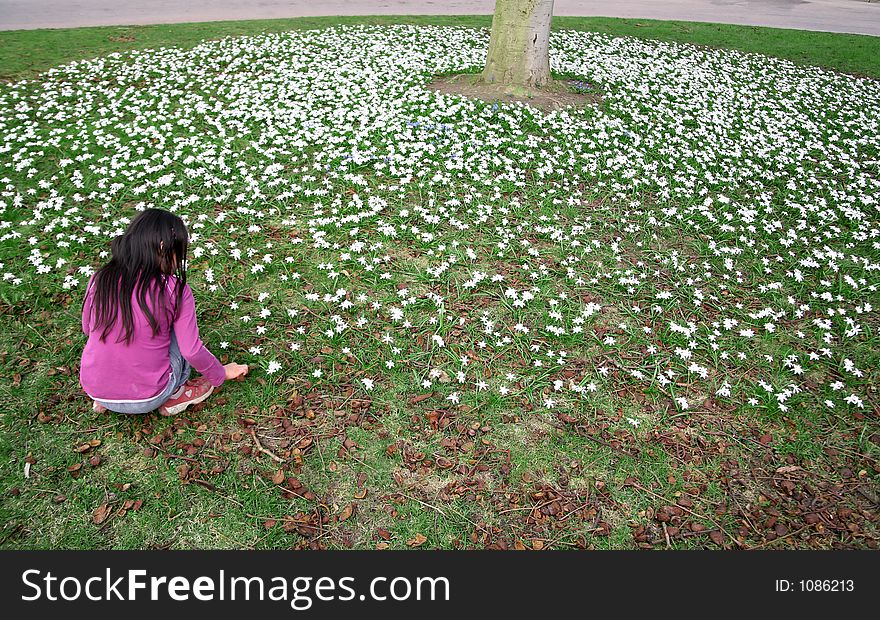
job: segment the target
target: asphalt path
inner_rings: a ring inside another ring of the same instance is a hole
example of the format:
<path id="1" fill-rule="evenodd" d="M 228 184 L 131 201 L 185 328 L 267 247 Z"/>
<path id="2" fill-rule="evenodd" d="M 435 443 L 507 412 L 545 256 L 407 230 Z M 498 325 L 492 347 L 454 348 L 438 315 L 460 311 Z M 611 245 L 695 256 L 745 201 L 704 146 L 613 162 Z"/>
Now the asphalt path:
<path id="1" fill-rule="evenodd" d="M 357 15 L 492 14 L 495 0 L 134 0 L 0 0 L 0 30 L 51 28 L 110 25 L 129 25 L 314 16 Z M 554 14 L 562 16 L 596 16 L 714 22 L 811 30 L 880 35 L 880 0 L 555 0 Z"/>

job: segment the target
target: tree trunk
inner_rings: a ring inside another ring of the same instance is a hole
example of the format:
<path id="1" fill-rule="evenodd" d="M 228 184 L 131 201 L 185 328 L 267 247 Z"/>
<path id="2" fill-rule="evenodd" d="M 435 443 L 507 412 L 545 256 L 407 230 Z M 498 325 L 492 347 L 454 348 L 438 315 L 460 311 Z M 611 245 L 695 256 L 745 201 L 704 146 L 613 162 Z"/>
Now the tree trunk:
<path id="1" fill-rule="evenodd" d="M 484 82 L 522 88 L 540 88 L 550 82 L 549 49 L 549 34 L 554 0 L 496 0 L 489 47 L 486 63 L 482 76 Z"/>

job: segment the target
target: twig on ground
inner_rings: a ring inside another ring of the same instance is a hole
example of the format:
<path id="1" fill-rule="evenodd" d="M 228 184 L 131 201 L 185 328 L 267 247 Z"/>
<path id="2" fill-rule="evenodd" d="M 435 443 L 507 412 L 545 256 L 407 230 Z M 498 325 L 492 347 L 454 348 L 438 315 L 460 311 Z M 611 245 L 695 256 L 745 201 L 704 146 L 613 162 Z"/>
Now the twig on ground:
<path id="1" fill-rule="evenodd" d="M 399 491 L 394 493 L 416 502 L 417 502 L 428 508 L 429 508 L 446 517 L 447 515 L 439 508 L 416 498 L 408 495 Z"/>
<path id="2" fill-rule="evenodd" d="M 279 463 L 284 463 L 285 461 L 280 457 L 279 457 L 272 452 L 262 446 L 254 430 L 250 428 L 250 433 L 255 443 L 256 448 L 259 453 L 265 454 L 271 458 L 275 461 Z"/>
<path id="3" fill-rule="evenodd" d="M 750 549 L 759 549 L 764 547 L 772 543 L 775 543 L 791 537 L 797 534 L 810 527 L 809 525 L 802 527 L 783 536 L 777 538 L 771 541 L 766 541 L 760 544 L 754 546 Z"/>

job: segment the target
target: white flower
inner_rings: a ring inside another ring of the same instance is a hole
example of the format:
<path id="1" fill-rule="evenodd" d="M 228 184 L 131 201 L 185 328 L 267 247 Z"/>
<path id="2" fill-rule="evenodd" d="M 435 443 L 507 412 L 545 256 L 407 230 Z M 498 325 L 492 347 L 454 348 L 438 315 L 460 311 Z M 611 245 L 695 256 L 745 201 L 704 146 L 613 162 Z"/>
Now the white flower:
<path id="1" fill-rule="evenodd" d="M 851 394 L 844 399 L 847 403 L 855 405 L 859 408 L 864 408 L 864 404 L 861 398 L 854 394 Z"/>
<path id="2" fill-rule="evenodd" d="M 147 50 L 61 65 L 33 80 L 10 81 L 0 92 L 0 241 L 0 297 L 47 306 L 79 303 L 87 280 L 109 257 L 109 245 L 139 211 L 162 207 L 183 217 L 191 244 L 188 272 L 203 328 L 268 361 L 267 374 L 278 374 L 279 349 L 343 350 L 347 372 L 359 377 L 382 366 L 412 385 L 458 382 L 457 400 L 471 384 L 475 398 L 488 398 L 490 377 L 504 377 L 497 393 L 552 394 L 543 405 L 559 406 L 566 386 L 581 397 L 596 393 L 602 378 L 618 399 L 635 389 L 676 388 L 683 373 L 695 394 L 709 393 L 718 376 L 735 382 L 714 387 L 716 396 L 758 406 L 768 400 L 784 409 L 873 405 L 861 392 L 871 374 L 873 301 L 878 291 L 877 234 L 880 83 L 756 55 L 569 30 L 553 30 L 553 69 L 602 84 L 602 110 L 566 109 L 548 115 L 519 102 L 494 105 L 425 90 L 426 76 L 458 72 L 483 64 L 489 32 L 446 27 L 358 26 L 203 42 L 193 49 Z M 828 377 L 819 386 L 805 376 Z M 784 375 L 799 381 L 781 388 Z"/>

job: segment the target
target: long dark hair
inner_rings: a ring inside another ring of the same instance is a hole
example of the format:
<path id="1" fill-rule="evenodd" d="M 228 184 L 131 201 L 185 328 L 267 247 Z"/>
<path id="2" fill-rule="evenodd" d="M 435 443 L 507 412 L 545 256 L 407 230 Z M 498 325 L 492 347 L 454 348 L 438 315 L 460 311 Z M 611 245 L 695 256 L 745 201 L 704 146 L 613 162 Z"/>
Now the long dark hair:
<path id="1" fill-rule="evenodd" d="M 168 277 L 173 274 L 177 276 L 175 292 L 178 308 L 186 280 L 186 270 L 188 239 L 187 231 L 181 218 L 165 210 L 151 208 L 143 211 L 132 220 L 125 232 L 111 241 L 112 259 L 96 272 L 93 283 L 94 291 L 93 304 L 97 327 L 104 327 L 100 338 L 103 342 L 121 316 L 124 333 L 124 343 L 130 343 L 133 335 L 132 295 L 136 295 L 138 304 L 148 321 L 154 336 L 158 334 L 159 323 L 156 317 L 160 309 L 166 309 L 165 290 Z M 147 303 L 147 295 L 152 292 L 152 308 Z"/>

